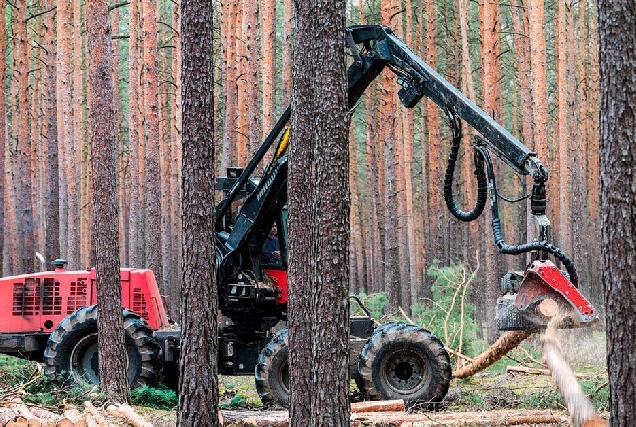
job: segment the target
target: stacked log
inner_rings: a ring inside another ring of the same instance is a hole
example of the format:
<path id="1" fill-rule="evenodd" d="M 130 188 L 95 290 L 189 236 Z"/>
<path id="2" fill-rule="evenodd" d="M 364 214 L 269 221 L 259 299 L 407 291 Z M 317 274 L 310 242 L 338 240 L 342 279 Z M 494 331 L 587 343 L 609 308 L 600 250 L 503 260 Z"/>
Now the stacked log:
<path id="1" fill-rule="evenodd" d="M 35 406 L 28 406 L 18 398 L 14 397 L 3 401 L 0 407 L 0 427 L 96 427 L 119 426 L 151 427 L 152 425 L 139 416 L 129 405 L 110 405 L 107 411 L 111 416 L 105 416 L 103 411 L 94 407 L 91 402 L 84 402 L 84 411 L 80 412 L 76 407 L 70 405 L 66 407 L 61 415 L 56 414 L 46 409 Z"/>

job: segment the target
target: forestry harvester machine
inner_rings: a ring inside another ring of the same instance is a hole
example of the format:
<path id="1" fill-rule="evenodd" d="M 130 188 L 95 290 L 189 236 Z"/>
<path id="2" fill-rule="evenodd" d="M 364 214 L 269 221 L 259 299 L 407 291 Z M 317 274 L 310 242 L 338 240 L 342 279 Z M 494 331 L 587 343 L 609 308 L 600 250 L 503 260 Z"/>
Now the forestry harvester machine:
<path id="1" fill-rule="evenodd" d="M 533 260 L 524 272 L 508 272 L 501 281 L 501 295 L 497 303 L 497 326 L 502 330 L 538 331 L 558 312 L 565 313 L 564 326 L 586 325 L 596 318 L 593 306 L 577 291 L 577 273 L 572 260 L 548 241 L 550 223 L 546 216 L 546 182 L 549 173 L 535 153 L 531 151 L 412 52 L 388 27 L 374 25 L 348 27 L 346 41 L 353 60 L 348 70 L 348 108 L 353 108 L 372 81 L 387 67 L 397 76 L 399 98 L 404 106 L 412 109 L 424 96 L 434 101 L 446 114 L 453 134 L 443 190 L 446 204 L 454 216 L 463 221 L 476 220 L 490 201 L 494 241 L 500 253 L 515 255 L 531 253 Z M 227 177 L 217 178 L 216 188 L 225 195 L 216 208 L 216 257 L 219 309 L 233 324 L 219 328 L 219 373 L 226 375 L 255 375 L 257 391 L 264 402 L 288 403 L 288 330 L 275 327 L 287 319 L 287 159 L 285 155 L 290 133 L 288 122 L 292 111 L 288 107 L 246 167 L 228 169 Z M 97 382 L 96 292 L 94 271 L 65 271 L 61 260 L 54 271 L 0 278 L 0 351 L 45 360 L 47 373 Z M 367 315 L 350 317 L 350 372 L 363 393 L 373 399 L 404 399 L 408 404 L 442 401 L 452 376 L 449 358 L 443 345 L 429 330 L 393 321 L 375 328 L 373 319 L 359 299 L 351 298 Z M 126 330 L 129 380 L 134 384 L 152 383 L 163 377 L 173 383 L 179 354 L 179 331 L 173 327 L 151 270 L 121 269 L 125 326 Z M 535 242 L 511 246 L 504 241 L 498 213 L 498 199 L 491 152 L 516 171 L 533 179 L 529 207 L 539 230 Z M 473 141 L 477 193 L 476 204 L 469 212 L 460 210 L 452 194 L 454 172 L 462 138 L 462 119 L 476 131 Z M 260 254 L 274 223 L 277 227 L 280 257 L 264 259 Z M 564 273 L 549 259 L 550 255 L 566 269 Z M 262 176 L 256 177 L 257 168 L 267 162 Z"/>

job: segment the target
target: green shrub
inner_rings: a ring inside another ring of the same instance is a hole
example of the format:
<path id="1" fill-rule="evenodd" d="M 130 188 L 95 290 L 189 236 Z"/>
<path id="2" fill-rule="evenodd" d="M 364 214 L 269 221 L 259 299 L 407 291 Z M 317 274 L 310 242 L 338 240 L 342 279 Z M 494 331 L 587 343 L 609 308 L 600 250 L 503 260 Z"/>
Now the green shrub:
<path id="1" fill-rule="evenodd" d="M 383 317 L 383 310 L 388 304 L 388 299 L 385 292 L 367 295 L 363 290 L 357 295 L 368 310 L 369 310 L 373 319 L 378 320 Z M 356 302 L 351 301 L 351 315 L 363 315 L 365 314 Z"/>
<path id="2" fill-rule="evenodd" d="M 415 323 L 429 330 L 442 340 L 446 346 L 465 354 L 471 353 L 473 343 L 476 339 L 476 325 L 474 321 L 475 306 L 471 301 L 471 271 L 463 264 L 453 264 L 449 266 L 439 266 L 437 262 L 429 268 L 427 274 L 436 280 L 431 288 L 433 299 L 427 303 L 419 303 L 412 307 L 413 316 Z"/>
<path id="3" fill-rule="evenodd" d="M 7 388 L 26 382 L 31 376 L 35 368 L 35 364 L 26 360 L 15 357 L 0 354 L 0 388 Z"/>
<path id="4" fill-rule="evenodd" d="M 168 388 L 162 385 L 158 388 L 152 388 L 144 385 L 135 389 L 131 390 L 131 398 L 134 405 L 150 407 L 155 409 L 170 410 L 175 408 L 178 403 L 178 397 L 174 390 Z"/>

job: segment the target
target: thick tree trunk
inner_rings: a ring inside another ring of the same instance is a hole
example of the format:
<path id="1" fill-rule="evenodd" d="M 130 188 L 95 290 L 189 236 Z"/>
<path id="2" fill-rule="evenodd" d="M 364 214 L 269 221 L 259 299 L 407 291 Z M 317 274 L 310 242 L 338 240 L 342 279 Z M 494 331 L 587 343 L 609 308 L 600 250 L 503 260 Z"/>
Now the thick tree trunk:
<path id="1" fill-rule="evenodd" d="M 215 170 L 215 154 L 213 81 L 213 8 L 211 2 L 203 0 L 183 0 L 181 32 L 182 47 L 183 133 L 183 184 L 182 207 L 183 229 L 183 278 L 181 308 L 181 353 L 179 369 L 179 395 L 178 424 L 182 426 L 216 426 L 220 424 L 218 417 L 218 336 L 217 323 L 218 301 L 215 262 L 214 190 Z"/>
<path id="2" fill-rule="evenodd" d="M 289 206 L 290 266 L 289 322 L 290 376 L 290 418 L 293 425 L 342 426 L 349 424 L 348 328 L 349 242 L 349 197 L 348 114 L 345 60 L 341 42 L 345 36 L 345 1 L 311 1 L 295 3 L 294 55 L 291 128 Z"/>
<path id="3" fill-rule="evenodd" d="M 111 42 L 111 28 L 109 23 L 108 4 L 102 0 L 94 0 L 87 3 L 88 53 L 90 59 L 88 80 L 90 89 L 90 138 L 92 147 L 93 191 L 94 215 L 92 219 L 94 245 L 96 256 L 96 271 L 99 278 L 98 295 L 98 328 L 100 389 L 115 401 L 125 403 L 130 401 L 129 385 L 126 374 L 125 337 L 122 325 L 122 319 L 118 225 L 118 214 L 116 186 L 118 145 L 114 126 L 113 83 L 112 77 L 113 57 Z"/>
<path id="4" fill-rule="evenodd" d="M 636 143 L 636 78 L 636 8 L 633 3 L 607 0 L 599 0 L 600 79 L 601 85 L 600 149 L 601 157 L 601 230 L 604 266 L 603 278 L 606 306 L 607 338 L 607 357 L 610 388 L 610 412 L 612 425 L 625 426 L 632 424 L 636 417 L 636 371 L 635 367 L 636 329 L 634 325 L 636 318 L 636 273 L 633 267 L 634 251 L 636 244 L 636 224 L 633 206 L 636 200 L 636 176 L 633 172 L 636 162 L 634 147 Z"/>

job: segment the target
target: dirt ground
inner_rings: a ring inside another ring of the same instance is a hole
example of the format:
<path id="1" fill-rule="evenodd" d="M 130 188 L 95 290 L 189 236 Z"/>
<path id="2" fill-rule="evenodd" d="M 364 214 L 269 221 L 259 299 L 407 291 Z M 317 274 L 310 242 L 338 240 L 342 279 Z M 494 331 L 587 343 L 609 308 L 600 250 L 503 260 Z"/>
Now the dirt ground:
<path id="1" fill-rule="evenodd" d="M 414 407 L 404 413 L 370 414 L 352 414 L 352 425 L 422 427 L 430 425 L 494 426 L 509 425 L 532 426 L 536 425 L 571 426 L 563 400 L 550 376 L 511 372 L 506 372 L 506 366 L 526 367 L 530 366 L 539 367 L 531 354 L 533 347 L 539 348 L 536 337 L 522 347 L 515 350 L 499 362 L 499 368 L 484 371 L 468 379 L 452 381 L 447 395 L 439 410 L 433 412 Z M 559 338 L 566 358 L 576 373 L 582 373 L 579 381 L 603 418 L 607 419 L 607 377 L 605 369 L 605 334 L 593 330 L 572 332 L 574 331 L 559 331 Z M 263 408 L 260 404 L 251 377 L 220 377 L 220 387 L 222 391 L 220 402 L 226 425 L 232 425 L 232 421 L 238 419 L 247 420 L 247 424 L 234 423 L 234 425 L 247 425 L 251 422 L 260 425 L 284 425 L 285 413 L 284 408 L 278 407 Z M 151 411 L 144 408 L 137 408 L 143 417 L 157 427 L 170 427 L 175 425 L 176 415 L 175 411 Z M 360 401 L 362 397 L 352 381 L 351 401 Z M 239 394 L 242 398 L 240 405 L 232 406 Z"/>
<path id="2" fill-rule="evenodd" d="M 422 427 L 432 425 L 461 426 L 539 425 L 570 426 L 568 415 L 562 399 L 550 376 L 506 371 L 508 367 L 540 367 L 533 355 L 533 346 L 538 346 L 538 340 L 531 341 L 514 350 L 494 367 L 479 373 L 470 378 L 452 381 L 447 395 L 437 411 L 430 411 L 415 407 L 401 413 L 352 413 L 352 426 L 383 426 Z M 564 330 L 559 337 L 566 358 L 576 373 L 580 373 L 579 382 L 603 418 L 607 418 L 607 377 L 605 369 L 605 348 L 604 335 L 593 331 L 572 333 Z M 262 407 L 255 389 L 253 377 L 223 377 L 219 377 L 220 395 L 220 404 L 225 425 L 263 425 L 281 426 L 286 425 L 286 411 L 281 407 Z M 133 407 L 137 414 L 156 427 L 171 427 L 176 425 L 176 411 L 157 410 L 144 407 Z M 126 422 L 109 415 L 102 407 L 101 412 L 111 426 L 129 426 Z M 357 402 L 363 399 L 352 380 L 351 401 Z"/>

